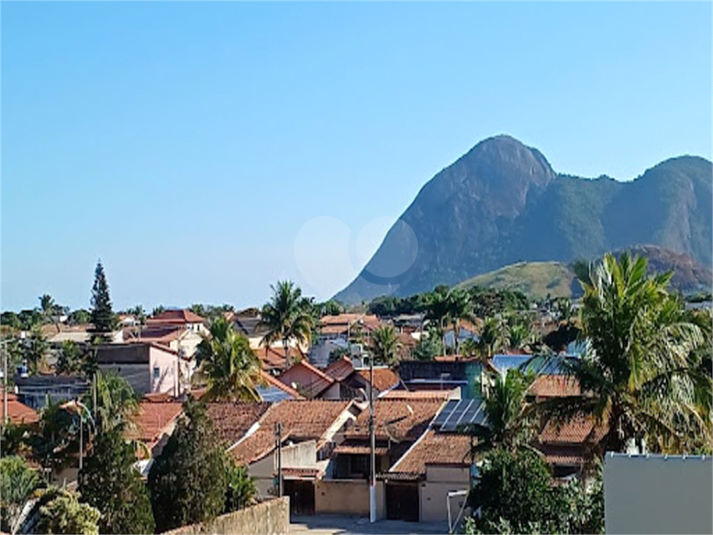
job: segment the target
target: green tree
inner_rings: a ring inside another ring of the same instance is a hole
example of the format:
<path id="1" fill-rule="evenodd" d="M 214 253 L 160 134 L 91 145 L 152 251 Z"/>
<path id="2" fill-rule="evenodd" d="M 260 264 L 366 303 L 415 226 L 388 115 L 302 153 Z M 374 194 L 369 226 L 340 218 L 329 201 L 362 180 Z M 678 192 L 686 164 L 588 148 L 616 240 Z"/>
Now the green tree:
<path id="1" fill-rule="evenodd" d="M 291 281 L 278 281 L 277 285 L 271 287 L 273 294 L 269 302 L 262 307 L 260 325 L 266 327 L 267 331 L 263 338 L 262 343 L 267 346 L 278 341 L 282 341 L 285 353 L 286 367 L 290 366 L 289 351 L 289 344 L 292 339 L 300 343 L 309 343 L 314 322 L 311 312 L 311 302 L 302 296 L 301 289 Z"/>
<path id="2" fill-rule="evenodd" d="M 78 343 L 70 340 L 65 340 L 62 344 L 55 366 L 55 373 L 59 375 L 71 375 L 78 374 L 84 371 L 84 351 Z"/>
<path id="3" fill-rule="evenodd" d="M 85 309 L 78 309 L 71 312 L 68 316 L 68 322 L 73 325 L 79 325 L 86 324 L 91 322 L 91 313 Z"/>
<path id="4" fill-rule="evenodd" d="M 96 426 L 99 431 L 108 431 L 115 428 L 123 428 L 131 425 L 139 410 L 138 396 L 133 388 L 124 377 L 112 370 L 104 374 L 97 370 L 96 377 L 96 406 L 94 406 L 94 396 L 90 389 L 84 396 L 83 402 L 91 411 Z"/>
<path id="5" fill-rule="evenodd" d="M 530 323 L 525 319 L 523 319 L 518 316 L 513 315 L 508 318 L 508 325 L 506 331 L 508 348 L 516 350 L 522 349 L 529 345 L 533 340 L 533 335 Z"/>
<path id="6" fill-rule="evenodd" d="M 238 465 L 231 459 L 226 461 L 227 479 L 225 507 L 224 505 L 224 512 L 231 512 L 247 506 L 253 503 L 257 495 L 257 490 L 254 479 L 248 473 L 247 467 Z"/>
<path id="7" fill-rule="evenodd" d="M 700 325 L 691 321 L 680 300 L 667 291 L 671 273 L 647 276 L 647 260 L 623 254 L 618 261 L 613 255 L 606 255 L 602 262 L 592 266 L 585 280 L 580 281 L 584 290 L 581 315 L 582 335 L 591 345 L 578 364 L 569 367 L 585 395 L 575 400 L 567 398 L 554 399 L 541 405 L 545 418 L 559 421 L 579 417 L 590 417 L 607 430 L 600 443 L 600 451 L 624 451 L 630 443 L 654 452 L 683 453 L 693 451 L 701 444 L 710 444 L 713 439 L 711 427 L 711 376 L 701 370 L 698 349 L 706 340 Z"/>
<path id="8" fill-rule="evenodd" d="M 437 286 L 434 291 L 424 295 L 422 307 L 424 314 L 424 318 L 438 335 L 442 342 L 444 354 L 446 350 L 445 333 L 445 328 L 446 324 L 449 320 L 449 290 L 447 286 Z"/>
<path id="9" fill-rule="evenodd" d="M 370 347 L 374 361 L 392 365 L 396 362 L 401 345 L 394 327 L 389 325 L 384 325 L 372 330 Z"/>
<path id="10" fill-rule="evenodd" d="M 461 320 L 474 321 L 475 319 L 470 294 L 462 289 L 455 288 L 450 290 L 447 296 L 447 313 L 448 319 L 452 325 L 454 334 L 454 354 L 459 354 L 459 338 L 460 332 L 459 325 Z"/>
<path id="11" fill-rule="evenodd" d="M 98 524 L 101 514 L 97 509 L 85 503 L 80 502 L 76 494 L 64 489 L 52 488 L 45 491 L 44 500 L 50 500 L 40 507 L 40 515 L 38 525 L 39 533 L 55 534 L 98 535 L 99 531 Z"/>
<path id="12" fill-rule="evenodd" d="M 432 360 L 436 357 L 444 354 L 444 348 L 442 344 L 442 341 L 437 332 L 433 329 L 423 333 L 419 341 L 413 349 L 411 355 L 415 360 Z"/>
<path id="13" fill-rule="evenodd" d="M 214 400 L 220 399 L 260 401 L 260 397 L 255 387 L 261 382 L 261 362 L 250 347 L 248 340 L 236 331 L 232 322 L 220 317 L 210 325 L 210 335 L 205 336 L 197 348 L 196 359 L 208 380 L 209 388 L 206 394 L 207 399 Z"/>
<path id="14" fill-rule="evenodd" d="M 478 394 L 483 399 L 486 421 L 485 425 L 472 425 L 467 430 L 478 439 L 474 449 L 474 453 L 491 449 L 497 447 L 514 450 L 528 443 L 534 437 L 535 423 L 531 408 L 527 401 L 528 392 L 536 376 L 532 373 L 524 373 L 519 370 L 512 369 L 503 375 L 499 373 L 489 374 L 483 374 L 480 381 Z"/>
<path id="15" fill-rule="evenodd" d="M 40 303 L 40 307 L 45 323 L 53 323 L 59 333 L 60 329 L 57 321 L 55 321 L 55 317 L 61 313 L 62 309 L 49 294 L 45 294 L 39 297 Z"/>
<path id="16" fill-rule="evenodd" d="M 184 405 L 184 414 L 160 455 L 156 457 L 149 473 L 148 481 L 157 530 L 161 532 L 184 525 L 208 521 L 224 511 L 227 485 L 224 452 L 210 420 L 206 415 L 205 407 L 199 402 L 190 398 Z"/>
<path id="17" fill-rule="evenodd" d="M 99 525 L 100 532 L 110 534 L 132 534 L 153 533 L 155 526 L 148 490 L 143 482 L 139 473 L 133 466 L 136 460 L 134 448 L 123 439 L 121 429 L 115 428 L 108 431 L 99 433 L 92 442 L 91 454 L 85 459 L 83 468 L 79 474 L 78 488 L 83 501 L 99 510 L 102 515 Z"/>
<path id="18" fill-rule="evenodd" d="M 0 508 L 2 519 L 0 527 L 6 533 L 15 533 L 22 508 L 36 489 L 40 487 L 40 479 L 36 470 L 31 469 L 21 457 L 14 455 L 3 457 L 0 461 Z"/>
<path id="19" fill-rule="evenodd" d="M 21 342 L 20 346 L 22 357 L 27 360 L 28 366 L 33 373 L 37 373 L 40 369 L 45 366 L 46 362 L 45 358 L 49 351 L 49 343 L 39 327 L 40 326 L 36 326 L 31 329 L 30 335 Z"/>
<path id="20" fill-rule="evenodd" d="M 492 359 L 493 355 L 502 349 L 506 342 L 507 334 L 507 329 L 502 319 L 495 317 L 485 319 L 479 338 L 478 344 L 481 357 L 486 360 Z"/>
<path id="21" fill-rule="evenodd" d="M 109 291 L 109 287 L 106 278 L 105 271 L 100 260 L 96 267 L 94 284 L 92 290 L 91 307 L 91 321 L 94 326 L 94 330 L 99 333 L 110 333 L 116 327 L 116 318 L 113 312 Z"/>

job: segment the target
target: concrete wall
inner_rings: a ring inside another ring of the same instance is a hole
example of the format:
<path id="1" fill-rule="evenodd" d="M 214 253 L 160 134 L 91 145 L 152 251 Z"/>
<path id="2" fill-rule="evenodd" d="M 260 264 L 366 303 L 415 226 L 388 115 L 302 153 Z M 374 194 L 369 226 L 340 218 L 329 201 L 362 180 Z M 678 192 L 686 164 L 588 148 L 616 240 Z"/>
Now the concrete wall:
<path id="1" fill-rule="evenodd" d="M 426 480 L 420 484 L 419 494 L 420 498 L 420 521 L 436 521 L 447 520 L 448 516 L 446 503 L 448 492 L 464 490 L 468 490 L 470 482 L 469 467 L 430 466 L 426 467 Z M 461 506 L 466 501 L 466 496 L 451 498 L 451 512 L 454 519 L 457 515 Z"/>
<path id="2" fill-rule="evenodd" d="M 277 452 L 249 465 L 248 472 L 254 479 L 260 497 L 264 497 L 271 496 L 274 489 L 274 476 L 277 471 Z M 283 445 L 282 452 L 282 462 L 284 468 L 316 467 L 316 441 L 307 441 L 291 445 Z"/>
<path id="3" fill-rule="evenodd" d="M 315 481 L 315 514 L 339 514 L 361 516 L 369 516 L 369 486 L 367 481 L 363 479 L 355 480 L 326 480 Z M 385 495 L 383 482 L 377 480 L 376 489 L 377 519 L 385 519 Z"/>
<path id="4" fill-rule="evenodd" d="M 98 367 L 102 374 L 106 374 L 110 371 L 114 371 L 126 379 L 138 394 L 146 394 L 151 392 L 151 372 L 147 364 L 125 364 L 99 364 Z"/>
<path id="5" fill-rule="evenodd" d="M 672 533 L 676 534 L 713 533 L 713 458 L 704 456 L 655 456 L 616 454 L 607 454 L 605 459 L 604 474 L 605 508 L 605 532 L 621 534 L 655 534 Z"/>
<path id="6" fill-rule="evenodd" d="M 207 525 L 197 524 L 182 527 L 164 533 L 170 535 L 191 535 L 199 533 L 215 535 L 221 534 L 226 535 L 240 535 L 244 534 L 265 535 L 286 535 L 289 531 L 289 497 L 283 497 L 270 500 L 247 508 L 217 517 L 214 521 Z"/>

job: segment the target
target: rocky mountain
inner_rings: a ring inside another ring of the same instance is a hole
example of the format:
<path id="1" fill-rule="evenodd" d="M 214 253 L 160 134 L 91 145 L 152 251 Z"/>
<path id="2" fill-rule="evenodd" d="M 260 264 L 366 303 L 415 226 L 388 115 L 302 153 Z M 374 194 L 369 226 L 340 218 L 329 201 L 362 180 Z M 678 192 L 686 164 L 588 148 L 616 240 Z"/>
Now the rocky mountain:
<path id="1" fill-rule="evenodd" d="M 522 262 L 506 266 L 494 271 L 478 275 L 458 284 L 459 287 L 467 288 L 474 286 L 492 289 L 507 289 L 519 291 L 529 296 L 540 299 L 547 297 L 579 297 L 583 292 L 576 278 L 572 265 L 560 262 Z M 650 273 L 674 272 L 669 287 L 683 294 L 693 294 L 704 291 L 710 292 L 713 282 L 713 272 L 686 254 L 676 253 L 657 246 L 635 246 L 630 248 L 613 251 L 614 256 L 618 256 L 624 252 L 637 256 L 644 256 L 648 258 Z"/>
<path id="2" fill-rule="evenodd" d="M 552 261 L 568 263 L 576 259 L 593 259 L 609 251 L 640 244 L 652 244 L 680 253 L 686 253 L 708 267 L 713 261 L 713 179 L 711 162 L 700 157 L 682 156 L 662 162 L 631 182 L 620 182 L 605 176 L 589 179 L 555 173 L 542 153 L 509 136 L 501 135 L 483 141 L 424 185 L 412 203 L 389 231 L 378 250 L 356 279 L 334 297 L 346 303 L 354 303 L 388 294 L 406 296 L 431 289 L 438 284 L 456 284 L 471 277 L 523 261 Z"/>

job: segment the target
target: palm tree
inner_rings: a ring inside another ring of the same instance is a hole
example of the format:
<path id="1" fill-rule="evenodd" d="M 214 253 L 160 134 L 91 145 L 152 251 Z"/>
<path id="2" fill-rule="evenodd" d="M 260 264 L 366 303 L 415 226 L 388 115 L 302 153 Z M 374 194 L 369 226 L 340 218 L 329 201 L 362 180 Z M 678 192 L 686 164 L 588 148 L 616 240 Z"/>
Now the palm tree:
<path id="1" fill-rule="evenodd" d="M 8 533 L 15 533 L 17 529 L 23 507 L 33 493 L 41 484 L 38 472 L 30 468 L 22 457 L 12 455 L 4 457 L 0 461 L 0 486 L 1 490 L 3 515 L 1 528 Z"/>
<path id="2" fill-rule="evenodd" d="M 259 401 L 260 397 L 255 386 L 261 383 L 261 368 L 260 361 L 250 347 L 249 342 L 245 337 L 236 332 L 233 324 L 223 317 L 219 317 L 210 325 L 210 334 L 205 336 L 197 348 L 196 358 L 208 380 L 209 386 L 205 396 L 207 400 L 246 400 Z"/>
<path id="3" fill-rule="evenodd" d="M 526 446 L 533 437 L 535 429 L 535 420 L 532 416 L 530 407 L 527 401 L 528 392 L 536 377 L 534 373 L 525 373 L 516 369 L 512 369 L 502 375 L 498 373 L 492 374 L 485 374 L 481 377 L 479 393 L 483 400 L 483 408 L 486 418 L 485 422 L 481 425 L 472 425 L 465 428 L 477 439 L 474 449 L 474 453 L 491 449 L 497 447 L 513 450 L 521 446 Z"/>
<path id="4" fill-rule="evenodd" d="M 289 344 L 291 339 L 301 343 L 309 343 L 314 322 L 310 300 L 302 296 L 301 289 L 291 281 L 278 281 L 277 285 L 271 286 L 273 295 L 268 303 L 263 306 L 260 319 L 259 325 L 266 327 L 267 331 L 262 340 L 262 344 L 268 346 L 277 341 L 282 341 L 284 349 L 286 367 L 290 366 L 289 353 Z"/>
<path id="5" fill-rule="evenodd" d="M 513 320 L 507 329 L 507 333 L 508 345 L 510 349 L 522 349 L 532 342 L 532 330 L 529 323 Z"/>
<path id="6" fill-rule="evenodd" d="M 461 354 L 466 357 L 474 357 L 480 353 L 479 342 L 472 338 L 469 338 L 464 341 L 461 347 Z"/>
<path id="7" fill-rule="evenodd" d="M 591 349 L 584 354 L 578 366 L 568 366 L 570 373 L 578 380 L 584 396 L 574 399 L 565 398 L 555 399 L 541 405 L 546 421 L 588 417 L 607 431 L 599 444 L 601 451 L 624 451 L 630 444 L 656 452 L 683 453 L 693 451 L 702 444 L 710 444 L 713 437 L 711 426 L 711 383 L 710 370 L 701 370 L 699 349 L 705 342 L 704 332 L 685 312 L 680 300 L 666 291 L 672 273 L 647 276 L 647 262 L 645 258 L 622 255 L 619 260 L 608 253 L 600 264 L 591 266 L 588 274 L 580 282 L 584 290 L 581 314 L 582 336 L 590 342 Z"/>
<path id="8" fill-rule="evenodd" d="M 448 297 L 449 293 L 447 286 L 438 286 L 431 292 L 425 295 L 422 307 L 425 313 L 424 317 L 436 331 L 442 340 L 444 353 L 446 352 L 445 329 L 445 324 L 448 320 L 449 316 L 449 301 Z"/>
<path id="9" fill-rule="evenodd" d="M 60 308 L 54 300 L 49 294 L 44 294 L 39 298 L 40 302 L 40 306 L 44 319 L 46 323 L 51 323 L 54 325 L 58 332 L 60 331 L 59 327 L 58 322 L 55 321 L 55 317 L 58 313 Z"/>
<path id="10" fill-rule="evenodd" d="M 485 319 L 483 327 L 481 331 L 478 344 L 480 351 L 481 358 L 488 360 L 505 345 L 506 333 L 506 329 L 502 319 L 495 317 Z"/>
<path id="11" fill-rule="evenodd" d="M 96 399 L 96 406 L 94 406 L 93 392 L 88 392 L 84 397 L 84 404 L 89 408 L 99 432 L 104 432 L 118 427 L 122 428 L 131 427 L 139 409 L 138 398 L 135 391 L 125 378 L 113 371 L 103 374 L 97 370 L 95 379 Z"/>
<path id="12" fill-rule="evenodd" d="M 447 294 L 447 316 L 453 326 L 454 338 L 454 354 L 459 354 L 459 332 L 460 334 L 459 323 L 461 320 L 474 321 L 473 307 L 470 294 L 462 289 L 454 288 Z"/>
<path id="13" fill-rule="evenodd" d="M 385 325 L 374 329 L 371 334 L 371 344 L 372 356 L 375 362 L 377 361 L 384 362 L 390 365 L 394 364 L 398 356 L 398 352 L 401 347 L 397 334 L 393 326 L 389 325 Z"/>

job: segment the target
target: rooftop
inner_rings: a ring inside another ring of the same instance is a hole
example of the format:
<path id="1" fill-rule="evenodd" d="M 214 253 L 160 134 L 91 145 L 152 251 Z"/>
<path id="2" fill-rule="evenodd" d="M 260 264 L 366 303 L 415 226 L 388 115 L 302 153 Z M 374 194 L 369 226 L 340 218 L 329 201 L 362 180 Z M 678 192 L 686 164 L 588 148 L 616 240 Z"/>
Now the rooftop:
<path id="1" fill-rule="evenodd" d="M 182 412 L 182 402 L 165 398 L 151 397 L 153 398 L 142 398 L 139 403 L 139 411 L 134 419 L 135 429 L 128 432 L 129 436 L 146 443 L 151 446 L 160 440 L 166 428 L 173 423 Z"/>
<path id="2" fill-rule="evenodd" d="M 403 473 L 425 475 L 427 464 L 467 466 L 471 464 L 470 450 L 471 452 L 470 437 L 466 435 L 439 434 L 432 430 L 428 430 L 397 462 L 391 469 L 389 473 Z"/>
<path id="3" fill-rule="evenodd" d="M 206 320 L 202 317 L 197 315 L 189 310 L 183 309 L 179 310 L 167 310 L 146 320 L 148 324 L 157 323 L 174 323 L 178 324 L 195 323 L 204 323 Z"/>
<path id="4" fill-rule="evenodd" d="M 247 433 L 251 426 L 255 424 L 265 413 L 270 407 L 270 403 L 230 402 L 216 402 L 207 404 L 207 415 L 212 420 L 221 441 L 226 448 L 235 443 Z"/>
<path id="5" fill-rule="evenodd" d="M 354 372 L 355 368 L 350 359 L 344 356 L 343 356 L 330 364 L 324 371 L 325 374 L 331 377 L 336 381 L 340 381 L 344 379 Z"/>
<path id="6" fill-rule="evenodd" d="M 400 381 L 399 376 L 395 371 L 387 367 L 374 367 L 373 387 L 381 392 L 382 392 L 399 384 Z M 361 368 L 355 371 L 369 383 L 370 373 L 368 368 Z"/>
<path id="7" fill-rule="evenodd" d="M 309 398 L 313 398 L 317 396 L 325 390 L 335 382 L 333 378 L 323 372 L 310 364 L 305 358 L 294 364 L 287 370 L 278 376 L 278 380 L 289 386 L 295 385 Z"/>
<path id="8" fill-rule="evenodd" d="M 31 424 L 39 421 L 40 417 L 38 413 L 30 407 L 17 400 L 17 396 L 13 393 L 7 392 L 7 415 L 12 423 L 16 425 L 25 424 Z M 4 404 L 2 401 L 2 396 L 3 392 L 0 392 L 0 421 L 5 421 Z"/>
<path id="9" fill-rule="evenodd" d="M 400 400 L 378 399 L 374 402 L 375 422 L 375 432 L 377 439 L 383 440 L 390 439 L 396 441 L 417 439 L 426 429 L 443 404 L 443 401 L 436 399 Z M 369 410 L 364 410 L 359 415 L 354 423 L 345 433 L 345 438 L 353 438 L 366 439 L 369 435 Z"/>

